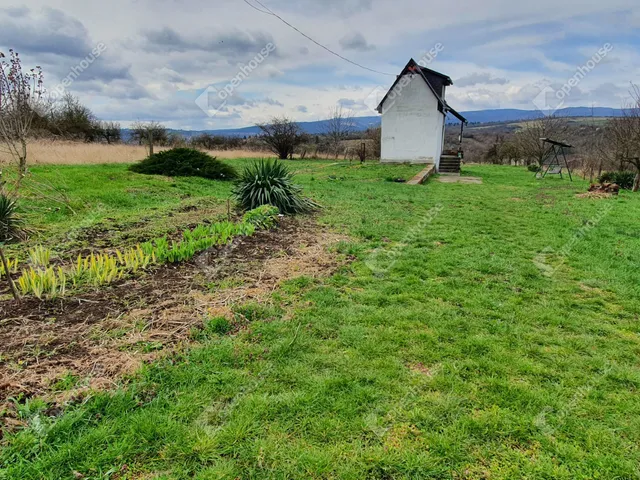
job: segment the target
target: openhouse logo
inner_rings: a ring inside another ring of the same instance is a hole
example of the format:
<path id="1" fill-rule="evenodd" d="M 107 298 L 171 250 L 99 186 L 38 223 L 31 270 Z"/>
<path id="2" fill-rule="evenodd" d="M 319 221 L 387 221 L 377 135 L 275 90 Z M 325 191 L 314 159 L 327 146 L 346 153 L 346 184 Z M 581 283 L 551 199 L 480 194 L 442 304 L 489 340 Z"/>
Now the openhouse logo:
<path id="1" fill-rule="evenodd" d="M 563 84 L 561 88 L 555 90 L 552 86 L 547 86 L 537 95 L 533 101 L 534 105 L 545 115 L 552 115 L 564 106 L 566 99 L 570 96 L 572 92 L 581 82 L 585 78 L 604 60 L 613 49 L 613 45 L 609 43 L 605 43 L 584 65 L 578 67 L 576 73 Z"/>
<path id="2" fill-rule="evenodd" d="M 61 82 L 48 92 L 52 100 L 56 100 L 64 96 L 66 89 L 72 85 L 76 79 L 82 75 L 86 70 L 90 68 L 97 59 L 106 51 L 107 47 L 104 43 L 99 42 L 92 50 L 90 54 L 89 54 L 76 65 L 70 68 L 68 75 L 61 80 Z"/>
<path id="3" fill-rule="evenodd" d="M 197 98 L 195 104 L 210 117 L 213 117 L 224 110 L 229 100 L 240 86 L 276 49 L 275 45 L 270 42 L 252 59 L 248 62 L 240 67 L 238 72 L 223 88 L 217 88 L 212 85 L 206 88 Z"/>

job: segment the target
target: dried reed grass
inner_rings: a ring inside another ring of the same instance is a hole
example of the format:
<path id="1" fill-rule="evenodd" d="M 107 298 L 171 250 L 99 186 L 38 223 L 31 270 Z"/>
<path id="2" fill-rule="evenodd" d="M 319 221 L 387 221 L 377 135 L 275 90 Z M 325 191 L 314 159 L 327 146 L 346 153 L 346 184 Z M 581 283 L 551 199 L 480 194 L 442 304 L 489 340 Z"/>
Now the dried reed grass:
<path id="1" fill-rule="evenodd" d="M 28 161 L 30 165 L 52 164 L 67 165 L 95 164 L 133 163 L 144 159 L 147 155 L 146 147 L 142 146 L 123 144 L 117 144 L 113 145 L 64 141 L 34 140 L 28 145 Z M 272 157 L 273 153 L 244 150 L 230 150 L 228 151 L 209 151 L 211 155 L 222 159 L 241 158 L 253 158 Z M 13 159 L 8 155 L 0 151 L 0 165 L 11 163 Z M 156 151 L 160 151 L 164 148 L 156 148 Z"/>

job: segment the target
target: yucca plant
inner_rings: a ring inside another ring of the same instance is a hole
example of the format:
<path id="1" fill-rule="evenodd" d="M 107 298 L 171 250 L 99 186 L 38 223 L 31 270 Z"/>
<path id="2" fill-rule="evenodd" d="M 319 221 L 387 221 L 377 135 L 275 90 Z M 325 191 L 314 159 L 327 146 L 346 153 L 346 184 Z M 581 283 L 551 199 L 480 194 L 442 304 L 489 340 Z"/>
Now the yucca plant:
<path id="1" fill-rule="evenodd" d="M 309 213 L 320 206 L 311 200 L 302 196 L 302 189 L 293 183 L 292 174 L 281 161 L 260 160 L 250 165 L 244 169 L 235 185 L 233 192 L 238 203 L 244 210 L 251 210 L 264 205 L 272 205 L 278 208 L 281 213 L 288 214 Z"/>
<path id="2" fill-rule="evenodd" d="M 15 299 L 19 300 L 20 296 L 15 284 L 10 274 L 10 268 L 4 253 L 4 248 L 6 244 L 17 242 L 24 240 L 28 237 L 29 233 L 25 220 L 17 213 L 17 202 L 4 194 L 0 194 L 0 259 L 11 291 Z"/>

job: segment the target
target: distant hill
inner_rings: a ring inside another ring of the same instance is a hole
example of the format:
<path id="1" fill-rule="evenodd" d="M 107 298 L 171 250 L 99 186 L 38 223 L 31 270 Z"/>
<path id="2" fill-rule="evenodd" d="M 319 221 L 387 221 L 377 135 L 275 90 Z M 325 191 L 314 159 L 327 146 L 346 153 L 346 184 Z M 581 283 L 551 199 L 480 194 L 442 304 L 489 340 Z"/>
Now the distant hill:
<path id="1" fill-rule="evenodd" d="M 260 134 L 260 129 L 256 126 L 235 129 L 210 130 L 200 131 L 172 130 L 187 137 L 194 136 L 203 133 L 207 133 L 213 135 L 241 137 L 248 136 L 255 136 Z M 354 130 L 359 131 L 366 130 L 367 128 L 379 126 L 381 121 L 379 116 L 369 116 L 365 117 L 358 117 L 354 118 Z M 313 135 L 325 133 L 327 121 L 314 121 L 312 122 L 299 122 L 300 127 L 307 133 Z"/>
<path id="2" fill-rule="evenodd" d="M 541 117 L 544 114 L 538 110 L 499 109 L 494 110 L 469 111 L 461 113 L 466 117 L 470 123 L 485 123 L 508 122 L 523 120 L 529 120 Z M 554 113 L 558 116 L 571 117 L 608 117 L 618 117 L 622 115 L 622 110 L 604 107 L 571 107 L 558 110 Z"/>
<path id="3" fill-rule="evenodd" d="M 491 123 L 512 122 L 522 120 L 529 120 L 541 117 L 543 113 L 538 110 L 496 109 L 492 110 L 469 111 L 461 112 L 472 124 L 483 123 Z M 586 107 L 572 107 L 558 110 L 555 115 L 569 117 L 614 117 L 621 116 L 622 111 L 618 109 L 599 107 L 594 108 Z M 259 135 L 260 129 L 255 126 L 234 129 L 208 130 L 202 131 L 170 130 L 190 138 L 204 132 L 213 135 L 242 137 Z M 381 119 L 380 115 L 373 116 L 355 117 L 354 122 L 355 130 L 360 131 L 380 125 Z M 314 121 L 312 122 L 299 122 L 300 126 L 306 133 L 314 135 L 324 133 L 327 121 Z M 129 138 L 130 134 L 128 130 L 123 130 L 123 138 Z M 449 123 L 457 123 L 456 119 L 452 118 Z"/>

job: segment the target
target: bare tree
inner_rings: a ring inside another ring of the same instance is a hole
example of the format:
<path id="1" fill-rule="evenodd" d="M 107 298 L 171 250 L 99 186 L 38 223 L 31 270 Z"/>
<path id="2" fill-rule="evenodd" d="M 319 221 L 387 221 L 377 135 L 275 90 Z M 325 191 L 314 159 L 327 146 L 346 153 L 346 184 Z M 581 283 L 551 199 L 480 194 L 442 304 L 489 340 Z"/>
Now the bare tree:
<path id="1" fill-rule="evenodd" d="M 370 153 L 367 147 L 368 142 L 363 138 L 360 143 L 352 147 L 347 150 L 347 155 L 350 161 L 354 159 L 359 160 L 361 164 L 365 163 L 368 154 Z"/>
<path id="2" fill-rule="evenodd" d="M 524 159 L 527 165 L 535 163 L 541 167 L 548 149 L 541 140 L 543 138 L 548 138 L 563 142 L 569 129 L 568 123 L 564 117 L 550 116 L 545 116 L 531 121 L 526 122 L 516 135 L 519 153 Z"/>
<path id="3" fill-rule="evenodd" d="M 97 133 L 99 138 L 105 141 L 109 144 L 117 143 L 121 141 L 121 127 L 119 123 L 115 122 L 109 122 L 103 121 L 97 123 L 96 127 L 97 129 Z"/>
<path id="4" fill-rule="evenodd" d="M 15 186 L 18 188 L 27 171 L 27 142 L 30 135 L 34 119 L 44 105 L 43 93 L 44 93 L 42 69 L 38 66 L 28 72 L 23 71 L 20 56 L 13 50 L 9 50 L 9 58 L 0 51 L 0 148 L 9 154 L 15 159 L 18 167 L 18 178 Z"/>
<path id="5" fill-rule="evenodd" d="M 506 164 L 510 165 L 515 162 L 517 165 L 523 157 L 519 143 L 521 143 L 512 138 L 508 138 L 502 133 L 497 133 L 494 140 L 484 154 L 484 160 L 489 163 L 502 165 Z"/>
<path id="6" fill-rule="evenodd" d="M 381 155 L 381 135 L 382 131 L 381 127 L 370 127 L 365 133 L 365 138 L 369 140 L 371 144 L 371 157 L 375 159 L 380 159 Z"/>
<path id="7" fill-rule="evenodd" d="M 203 133 L 191 138 L 191 144 L 195 147 L 202 148 L 206 150 L 213 150 L 221 146 L 222 142 L 218 140 L 222 137 L 215 137 L 212 135 L 207 133 Z"/>
<path id="8" fill-rule="evenodd" d="M 68 92 L 65 95 L 53 104 L 49 116 L 49 129 L 56 134 L 68 139 L 90 142 L 95 141 L 100 135 L 99 123 L 93 112 L 86 106 L 81 103 L 79 98 Z"/>
<path id="9" fill-rule="evenodd" d="M 349 133 L 354 130 L 354 115 L 352 111 L 346 110 L 345 111 L 341 105 L 330 109 L 329 115 L 325 123 L 324 132 L 328 139 L 332 150 L 335 155 L 337 159 L 341 151 L 341 143 L 347 138 Z"/>
<path id="10" fill-rule="evenodd" d="M 286 159 L 292 157 L 299 145 L 303 143 L 306 137 L 296 122 L 286 117 L 275 117 L 267 124 L 256 124 L 262 131 L 261 140 L 281 159 Z"/>
<path id="11" fill-rule="evenodd" d="M 171 148 L 181 148 L 186 147 L 187 143 L 185 136 L 177 132 L 171 132 L 167 134 L 167 139 L 165 144 Z"/>
<path id="12" fill-rule="evenodd" d="M 162 145 L 167 143 L 168 139 L 168 133 L 166 127 L 159 123 L 154 121 L 148 122 L 138 122 L 133 123 L 132 130 L 132 138 L 140 145 L 146 145 L 150 156 L 154 154 L 154 145 Z"/>
<path id="13" fill-rule="evenodd" d="M 627 165 L 631 165 L 636 171 L 636 175 L 632 191 L 637 192 L 640 188 L 640 87 L 636 85 L 632 85 L 631 94 L 632 102 L 628 107 L 623 109 L 622 117 L 610 119 L 607 123 L 607 138 L 606 151 L 613 159 L 620 170 L 624 169 Z"/>
<path id="14" fill-rule="evenodd" d="M 189 141 L 190 144 L 197 148 L 201 148 L 207 150 L 230 150 L 242 148 L 245 142 L 242 138 L 230 136 L 225 137 L 220 135 L 215 136 L 205 132 L 196 136 L 192 137 Z"/>
<path id="15" fill-rule="evenodd" d="M 583 147 L 583 176 L 588 175 L 590 181 L 600 177 L 604 170 L 613 164 L 616 160 L 615 148 L 612 142 L 608 127 L 599 127 L 592 125 L 589 129 L 585 143 Z"/>
<path id="16" fill-rule="evenodd" d="M 503 134 L 496 134 L 494 142 L 492 144 L 486 152 L 484 158 L 488 163 L 497 164 L 503 164 L 504 157 L 503 153 L 503 148 L 505 144 L 505 138 Z"/>

